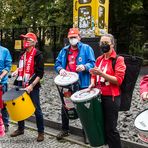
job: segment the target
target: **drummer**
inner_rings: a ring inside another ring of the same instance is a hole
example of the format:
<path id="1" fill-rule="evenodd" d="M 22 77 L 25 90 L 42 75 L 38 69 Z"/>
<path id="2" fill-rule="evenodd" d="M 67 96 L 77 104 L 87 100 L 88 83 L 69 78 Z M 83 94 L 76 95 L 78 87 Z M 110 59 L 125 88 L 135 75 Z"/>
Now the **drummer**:
<path id="1" fill-rule="evenodd" d="M 35 46 L 37 42 L 37 38 L 35 34 L 30 32 L 25 35 L 22 35 L 19 37 L 23 38 L 23 47 L 24 51 L 22 53 L 20 57 L 19 63 L 19 67 L 17 69 L 13 74 L 12 72 L 12 76 L 17 76 L 17 79 L 16 79 L 18 83 L 17 85 L 24 87 L 29 94 L 36 108 L 35 112 L 37 128 L 38 130 L 38 134 L 37 141 L 39 142 L 44 140 L 44 129 L 43 116 L 42 111 L 40 105 L 39 93 L 40 85 L 40 79 L 43 77 L 44 69 L 43 57 L 41 52 L 35 48 Z M 10 136 L 13 137 L 20 136 L 18 135 L 24 134 L 24 121 L 19 121 L 18 124 L 18 129 L 11 134 Z"/>
<path id="2" fill-rule="evenodd" d="M 100 89 L 101 91 L 101 98 L 103 107 L 105 130 L 105 135 L 106 141 L 109 146 L 109 148 L 121 148 L 121 145 L 120 136 L 118 132 L 116 126 L 117 128 L 118 113 L 120 106 L 120 86 L 124 78 L 126 66 L 124 62 L 124 58 L 120 56 L 118 58 L 116 62 L 115 69 L 116 70 L 113 70 L 112 65 L 112 58 L 116 58 L 116 53 L 114 49 L 115 42 L 114 41 L 114 37 L 110 34 L 106 34 L 101 37 L 100 42 L 100 47 L 103 53 L 103 55 L 99 56 L 96 61 L 96 65 L 95 68 L 91 69 L 90 72 L 92 74 L 91 83 L 89 87 L 89 88 L 96 87 Z"/>
<path id="3" fill-rule="evenodd" d="M 2 84 L 3 93 L 7 91 L 8 83 L 7 85 L 8 81 L 8 75 L 7 75 L 9 72 L 11 67 L 12 61 L 12 60 L 9 50 L 7 48 L 0 46 L 0 84 Z M 8 130 L 9 124 L 9 117 L 6 109 L 5 107 L 1 109 L 2 116 L 5 128 L 5 132 L 9 131 Z"/>
<path id="4" fill-rule="evenodd" d="M 148 100 L 148 75 L 145 75 L 145 77 L 144 75 L 140 81 L 140 94 L 142 99 L 144 100 Z"/>
<path id="5" fill-rule="evenodd" d="M 55 66 L 56 72 L 63 76 L 65 76 L 68 71 L 75 72 L 77 72 L 79 76 L 80 84 L 80 88 L 83 89 L 89 86 L 90 82 L 90 77 L 89 70 L 94 67 L 95 59 L 93 49 L 88 45 L 84 44 L 81 42 L 80 41 L 80 33 L 78 29 L 79 28 L 71 28 L 68 33 L 68 37 L 70 45 L 67 46 L 62 49 L 56 59 Z M 61 140 L 64 137 L 69 135 L 69 120 L 66 115 L 63 106 L 61 110 L 62 111 L 61 116 L 62 114 L 62 130 L 57 136 L 57 140 Z M 84 140 L 86 143 L 86 138 L 84 135 Z"/>

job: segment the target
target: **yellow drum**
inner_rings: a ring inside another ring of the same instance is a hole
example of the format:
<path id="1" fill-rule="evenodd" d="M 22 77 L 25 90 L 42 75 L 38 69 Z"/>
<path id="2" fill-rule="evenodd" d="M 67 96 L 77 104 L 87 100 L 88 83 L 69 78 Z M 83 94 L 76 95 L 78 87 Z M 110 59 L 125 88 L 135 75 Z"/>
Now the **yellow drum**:
<path id="1" fill-rule="evenodd" d="M 12 120 L 17 121 L 21 121 L 26 119 L 32 115 L 35 111 L 35 108 L 32 101 L 30 97 L 26 92 L 27 91 L 22 90 L 18 90 L 15 88 L 14 88 L 10 90 L 3 95 L 2 98 L 7 109 L 9 115 Z"/>

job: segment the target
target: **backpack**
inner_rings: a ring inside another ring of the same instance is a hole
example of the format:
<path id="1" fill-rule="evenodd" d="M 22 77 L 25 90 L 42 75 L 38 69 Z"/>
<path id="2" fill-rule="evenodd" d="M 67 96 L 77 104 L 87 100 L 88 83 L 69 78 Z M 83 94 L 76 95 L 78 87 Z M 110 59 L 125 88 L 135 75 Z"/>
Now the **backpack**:
<path id="1" fill-rule="evenodd" d="M 117 55 L 115 59 L 112 59 L 112 64 L 113 70 L 115 70 L 115 66 L 117 58 L 120 56 L 124 57 L 124 61 L 126 66 L 125 76 L 123 81 L 120 87 L 121 91 L 121 100 L 120 111 L 128 111 L 130 109 L 132 98 L 133 91 L 139 74 L 140 70 L 142 65 L 143 59 L 139 57 L 130 55 L 120 54 L 121 55 Z"/>

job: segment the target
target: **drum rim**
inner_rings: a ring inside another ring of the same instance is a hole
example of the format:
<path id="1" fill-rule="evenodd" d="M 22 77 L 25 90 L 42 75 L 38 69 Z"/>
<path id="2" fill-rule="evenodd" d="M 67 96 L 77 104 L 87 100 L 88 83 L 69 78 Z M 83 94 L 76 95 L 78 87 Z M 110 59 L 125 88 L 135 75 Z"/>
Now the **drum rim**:
<path id="1" fill-rule="evenodd" d="M 136 127 L 135 122 L 136 119 L 141 113 L 147 110 L 148 110 L 148 109 L 144 109 L 144 110 L 137 114 L 137 116 L 135 117 L 134 124 L 136 128 L 136 129 L 138 129 L 138 131 L 144 132 L 148 132 L 148 130 L 144 130 L 140 129 L 137 127 Z"/>
<path id="2" fill-rule="evenodd" d="M 142 141 L 146 143 L 148 143 L 148 141 L 143 140 L 143 139 L 138 132 L 138 138 Z M 148 140 L 148 137 L 146 137 L 147 138 Z M 145 136 L 145 135 L 144 134 L 144 136 Z"/>
<path id="3" fill-rule="evenodd" d="M 91 99 L 93 99 L 99 96 L 99 92 L 101 91 L 98 88 L 92 88 L 96 90 L 98 90 L 98 93 L 94 96 L 88 99 L 88 98 L 86 100 L 75 100 L 75 99 L 73 100 L 73 97 L 75 93 L 71 96 L 71 99 L 74 103 L 82 103 L 82 102 L 87 102 L 87 101 L 90 101 Z M 84 91 L 85 89 L 83 89 L 78 91 L 79 92 L 79 91 Z M 87 89 L 87 88 L 86 88 Z M 77 92 L 76 93 L 77 93 Z"/>
<path id="4" fill-rule="evenodd" d="M 58 83 L 55 81 L 58 76 L 61 76 L 58 74 L 54 79 L 54 83 L 59 86 L 63 86 L 64 88 L 64 86 L 68 86 L 73 84 L 79 81 L 79 78 L 78 73 L 74 72 L 67 72 L 73 74 L 76 76 L 76 80 L 74 81 L 72 82 L 74 83 L 63 84 L 61 85 L 61 83 Z"/>
<path id="5" fill-rule="evenodd" d="M 24 90 L 20 90 L 16 90 L 16 88 L 12 88 L 10 89 L 3 94 L 2 96 L 2 100 L 5 102 L 6 102 L 10 101 L 15 100 L 19 97 L 23 95 L 23 94 L 27 92 Z M 6 94 L 10 92 L 11 91 L 16 91 L 17 92 L 18 91 L 20 93 L 21 91 L 21 95 L 17 96 L 18 97 L 14 96 L 17 98 L 9 99 L 4 99 L 5 95 L 8 95 Z M 21 87 L 20 86 L 20 88 L 21 88 Z"/>

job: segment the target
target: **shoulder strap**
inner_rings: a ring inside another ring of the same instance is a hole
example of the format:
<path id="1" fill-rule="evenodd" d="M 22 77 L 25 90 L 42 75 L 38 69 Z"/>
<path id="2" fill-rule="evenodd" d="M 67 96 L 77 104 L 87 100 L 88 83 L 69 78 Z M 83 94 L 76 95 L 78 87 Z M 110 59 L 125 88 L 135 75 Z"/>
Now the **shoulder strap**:
<path id="1" fill-rule="evenodd" d="M 71 71 L 68 61 L 68 57 L 70 49 L 69 47 L 66 52 L 67 52 L 66 55 L 66 68 L 68 65 L 69 70 Z"/>
<path id="2" fill-rule="evenodd" d="M 115 66 L 117 59 L 119 56 L 118 54 L 116 57 L 117 58 L 112 58 L 112 67 L 115 72 Z"/>

